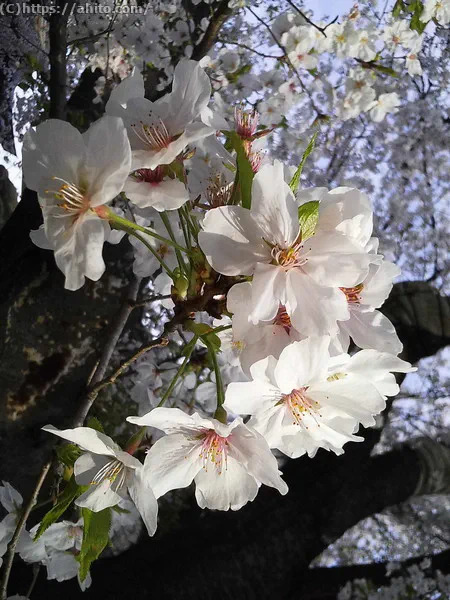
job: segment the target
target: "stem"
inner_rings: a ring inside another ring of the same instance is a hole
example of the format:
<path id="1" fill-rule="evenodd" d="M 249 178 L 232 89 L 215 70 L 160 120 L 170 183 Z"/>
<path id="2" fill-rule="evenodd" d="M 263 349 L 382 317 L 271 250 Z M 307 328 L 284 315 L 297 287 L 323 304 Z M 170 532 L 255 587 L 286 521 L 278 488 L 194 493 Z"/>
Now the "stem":
<path id="1" fill-rule="evenodd" d="M 176 240 L 173 231 L 172 227 L 166 213 L 160 213 L 160 217 L 165 226 L 170 238 L 173 243 L 176 243 Z M 177 258 L 181 271 L 186 273 L 186 266 L 184 262 L 183 258 L 179 250 L 175 248 Z"/>
<path id="2" fill-rule="evenodd" d="M 213 329 L 212 329 L 211 333 L 215 333 L 215 334 L 228 330 L 232 328 L 232 325 L 221 325 L 223 326 L 219 326 Z"/>
<path id="3" fill-rule="evenodd" d="M 34 564 L 33 567 L 33 577 L 25 597 L 29 598 L 35 586 L 40 570 L 40 564 Z"/>
<path id="4" fill-rule="evenodd" d="M 168 339 L 162 336 L 143 346 L 128 359 L 118 367 L 118 369 L 109 377 L 97 383 L 88 393 L 86 402 L 83 408 L 84 417 L 82 422 L 83 422 L 93 403 L 102 389 L 110 385 L 115 383 L 116 379 L 122 375 L 130 366 L 144 354 L 150 350 L 157 347 L 165 347 L 168 343 Z"/>
<path id="5" fill-rule="evenodd" d="M 224 411 L 222 407 L 225 399 L 222 378 L 220 368 L 218 364 L 217 359 L 216 353 L 212 345 L 205 339 L 202 339 L 206 345 L 213 364 L 216 382 L 217 406 L 214 417 L 219 420 L 223 421 L 224 415 Z"/>
<path id="6" fill-rule="evenodd" d="M 40 473 L 37 483 L 29 500 L 22 513 L 12 538 L 8 545 L 4 568 L 3 576 L 0 589 L 0 596 L 1 600 L 7 600 L 7 588 L 14 557 L 16 547 L 24 527 L 33 507 L 36 503 L 40 491 L 47 475 L 52 465 L 53 461 L 52 459 L 47 461 Z"/>
<path id="7" fill-rule="evenodd" d="M 175 279 L 173 272 L 168 266 L 166 262 L 162 259 L 152 246 L 145 240 L 145 238 L 135 231 L 129 231 L 130 235 L 132 235 L 137 239 L 142 242 L 158 261 L 160 264 L 172 279 Z"/>
<path id="8" fill-rule="evenodd" d="M 192 250 L 192 246 L 191 242 L 189 226 L 186 226 L 184 215 L 183 211 L 179 208 L 178 211 L 180 222 L 182 228 L 185 241 L 187 246 L 190 252 Z"/>
<path id="9" fill-rule="evenodd" d="M 146 228 L 124 218 L 109 210 L 107 218 L 113 228 L 125 231 L 132 234 L 135 231 L 140 231 L 163 242 L 168 245 L 173 247 L 185 253 L 189 253 L 187 249 L 177 243 L 162 236 L 150 229 Z"/>
<path id="10" fill-rule="evenodd" d="M 185 357 L 177 372 L 171 382 L 169 386 L 158 405 L 158 407 L 163 406 L 166 401 L 169 397 L 175 386 L 179 378 L 180 378 L 184 371 L 195 347 L 198 337 L 196 334 L 185 348 Z"/>

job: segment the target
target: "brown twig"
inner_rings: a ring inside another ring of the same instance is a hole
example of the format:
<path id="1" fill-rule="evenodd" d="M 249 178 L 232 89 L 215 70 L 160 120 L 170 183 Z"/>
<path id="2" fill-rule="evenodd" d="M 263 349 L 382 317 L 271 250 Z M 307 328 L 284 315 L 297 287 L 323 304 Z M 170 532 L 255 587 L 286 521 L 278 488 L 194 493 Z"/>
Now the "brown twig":
<path id="1" fill-rule="evenodd" d="M 12 538 L 8 546 L 5 562 L 4 569 L 0 590 L 0 596 L 1 600 L 7 600 L 7 588 L 14 557 L 16 547 L 24 527 L 33 507 L 36 503 L 41 488 L 54 460 L 48 460 L 40 472 L 39 478 L 31 496 L 25 508 L 22 513 L 15 530 Z"/>
<path id="2" fill-rule="evenodd" d="M 198 61 L 205 56 L 212 47 L 220 30 L 228 18 L 232 15 L 233 9 L 229 7 L 229 0 L 222 0 L 217 7 L 201 40 L 194 48 L 191 58 Z"/>
<path id="3" fill-rule="evenodd" d="M 75 0 L 58 0 L 56 4 L 58 12 L 52 15 L 50 19 L 49 30 L 49 39 L 50 49 L 49 56 L 50 68 L 49 89 L 50 103 L 49 114 L 50 118 L 66 119 L 66 98 L 67 76 L 67 59 L 66 55 L 67 47 L 67 21 L 77 3 Z"/>
<path id="4" fill-rule="evenodd" d="M 310 19 L 306 16 L 306 14 L 299 9 L 291 0 L 287 0 L 288 4 L 299 14 L 300 14 L 303 19 L 310 25 L 316 29 L 320 32 L 326 37 L 327 37 L 325 32 L 326 28 L 321 27 L 316 24 Z"/>

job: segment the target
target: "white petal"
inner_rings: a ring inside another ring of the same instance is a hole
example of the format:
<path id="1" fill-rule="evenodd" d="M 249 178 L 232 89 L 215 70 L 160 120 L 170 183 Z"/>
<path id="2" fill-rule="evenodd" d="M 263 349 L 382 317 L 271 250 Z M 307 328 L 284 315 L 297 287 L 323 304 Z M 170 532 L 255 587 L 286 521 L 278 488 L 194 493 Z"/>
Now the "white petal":
<path id="1" fill-rule="evenodd" d="M 45 190 L 58 190 L 62 183 L 61 181 L 55 181 L 52 177 L 57 177 L 75 185 L 79 183 L 79 171 L 85 156 L 85 147 L 82 136 L 75 127 L 64 121 L 54 119 L 50 119 L 40 124 L 35 131 L 29 130 L 24 138 L 22 157 L 24 175 L 27 187 L 38 192 L 38 196 L 47 197 Z"/>
<path id="2" fill-rule="evenodd" d="M 247 415 L 251 415 L 257 413 L 274 404 L 279 400 L 280 394 L 278 389 L 267 382 L 259 381 L 252 381 L 250 382 L 232 382 L 228 385 L 225 396 L 225 408 L 236 414 Z"/>
<path id="3" fill-rule="evenodd" d="M 258 485 L 255 479 L 250 475 L 246 471 L 234 458 L 228 456 L 227 466 L 220 472 L 216 467 L 212 467 L 207 471 L 202 468 L 195 478 L 196 490 L 195 494 L 198 504 L 201 508 L 206 508 L 218 510 L 238 510 L 248 502 L 254 500 L 258 491 Z"/>
<path id="4" fill-rule="evenodd" d="M 40 229 L 30 231 L 30 238 L 35 245 L 40 248 L 48 250 L 53 248 L 48 239 L 45 232 L 45 225 L 43 224 L 38 228 Z"/>
<path id="5" fill-rule="evenodd" d="M 121 117 L 123 113 L 120 109 L 126 108 L 128 101 L 133 98 L 143 98 L 145 94 L 145 88 L 143 78 L 141 73 L 137 67 L 135 67 L 132 74 L 121 82 L 117 87 L 113 89 L 105 108 L 106 113 L 115 116 Z"/>
<path id="6" fill-rule="evenodd" d="M 93 208 L 109 202 L 122 191 L 126 179 L 131 169 L 131 151 L 126 130 L 121 119 L 110 116 L 104 116 L 93 124 L 83 136 L 86 146 L 86 157 L 82 175 L 87 179 L 90 204 Z"/>
<path id="7" fill-rule="evenodd" d="M 369 240 L 372 233 L 373 226 L 372 207 L 367 195 L 354 188 L 343 187 L 339 187 L 332 190 L 321 198 L 319 213 L 319 228 L 328 230 L 335 229 L 349 237 L 362 246 L 365 246 Z"/>
<path id="8" fill-rule="evenodd" d="M 8 512 L 16 512 L 22 505 L 23 499 L 20 493 L 12 486 L 7 482 L 3 480 L 3 486 L 0 486 L 0 502 L 3 506 Z"/>
<path id="9" fill-rule="evenodd" d="M 134 424 L 142 426 L 151 426 L 160 429 L 166 433 L 177 433 L 181 428 L 196 429 L 197 427 L 196 421 L 194 420 L 193 416 L 189 415 L 177 408 L 170 408 L 158 407 L 149 412 L 141 417 L 128 417 L 127 421 Z M 210 426 L 209 421 L 206 421 L 207 426 Z"/>
<path id="10" fill-rule="evenodd" d="M 338 331 L 337 320 L 344 321 L 350 317 L 346 297 L 338 288 L 326 287 L 317 285 L 311 277 L 293 269 L 288 272 L 287 285 L 287 299 L 286 308 L 295 329 L 304 335 L 335 335 Z"/>
<path id="11" fill-rule="evenodd" d="M 147 477 L 145 468 L 141 468 L 134 471 L 129 478 L 128 485 L 128 491 L 142 518 L 147 529 L 149 535 L 153 536 L 156 530 L 157 526 L 158 505 L 148 477 Z"/>
<path id="12" fill-rule="evenodd" d="M 100 432 L 88 427 L 80 427 L 72 429 L 59 430 L 51 425 L 45 425 L 42 429 L 78 445 L 89 452 L 110 456 L 115 456 L 117 452 L 121 450 L 119 446 L 108 436 Z"/>
<path id="13" fill-rule="evenodd" d="M 80 507 L 87 508 L 94 512 L 99 512 L 107 508 L 117 505 L 122 499 L 122 496 L 112 490 L 111 482 L 109 480 L 105 480 L 97 485 L 91 485 L 89 489 L 75 500 L 75 504 Z"/>
<path id="14" fill-rule="evenodd" d="M 169 491 L 175 489 L 188 487 L 202 466 L 200 455 L 200 445 L 199 440 L 193 440 L 180 433 L 174 433 L 161 438 L 152 446 L 145 459 L 144 469 L 150 485 L 157 499 Z"/>
<path id="15" fill-rule="evenodd" d="M 299 233 L 298 209 L 292 192 L 284 179 L 284 171 L 283 164 L 279 161 L 275 161 L 274 165 L 267 164 L 262 167 L 255 176 L 252 185 L 252 213 L 256 213 L 256 217 L 266 233 L 265 239 L 270 242 L 277 243 L 283 247 L 290 247 L 297 238 Z"/>
<path id="16" fill-rule="evenodd" d="M 280 304 L 285 304 L 286 300 L 286 272 L 280 266 L 262 263 L 258 263 L 255 270 L 251 290 L 252 294 L 251 303 L 252 311 L 250 317 L 255 325 L 260 321 L 270 321 L 276 317 Z"/>
<path id="17" fill-rule="evenodd" d="M 357 310 L 350 310 L 350 319 L 340 324 L 342 328 L 350 335 L 357 346 L 364 349 L 373 349 L 382 352 L 386 352 L 397 355 L 402 351 L 403 345 L 400 340 L 392 323 L 380 311 L 365 312 Z"/>
<path id="18" fill-rule="evenodd" d="M 295 389 L 299 389 L 307 385 L 316 380 L 323 380 L 326 376 L 327 368 L 329 360 L 329 351 L 328 351 L 330 339 L 327 335 L 322 337 L 314 337 L 292 343 L 283 350 L 279 358 L 275 371 L 275 378 L 278 386 L 281 391 L 286 394 Z"/>
<path id="19" fill-rule="evenodd" d="M 352 418 L 357 422 L 362 424 L 366 427 L 373 425 L 375 422 L 373 415 L 379 414 L 385 407 L 385 402 L 384 398 L 370 381 L 357 379 L 349 376 L 349 377 L 335 381 L 325 382 L 320 385 L 311 388 L 310 393 L 312 398 L 325 406 L 337 409 L 336 416 L 347 416 Z"/>
<path id="20" fill-rule="evenodd" d="M 211 135 L 211 129 L 202 123 L 192 123 L 187 126 L 182 134 L 171 142 L 167 147 L 157 151 L 152 150 L 148 147 L 140 148 L 135 149 L 132 153 L 132 171 L 141 168 L 147 168 L 154 169 L 159 165 L 171 164 L 175 159 L 184 149 L 188 145 L 198 140 Z M 132 142 L 135 138 L 131 138 Z"/>
<path id="21" fill-rule="evenodd" d="M 229 454 L 245 467 L 248 472 L 260 482 L 268 486 L 276 488 L 283 495 L 287 493 L 288 489 L 287 485 L 281 478 L 278 469 L 277 460 L 270 450 L 265 438 L 257 432 L 244 425 L 240 425 L 233 430 L 233 434 L 230 438 L 229 445 L 230 450 Z"/>
<path id="22" fill-rule="evenodd" d="M 393 286 L 393 280 L 401 273 L 401 269 L 396 265 L 388 261 L 384 261 L 379 265 L 371 265 L 368 276 L 364 282 L 364 287 L 361 293 L 361 302 L 366 305 L 376 308 L 380 307 L 389 295 Z"/>
<path id="23" fill-rule="evenodd" d="M 197 118 L 207 105 L 210 99 L 211 93 L 211 86 L 209 78 L 198 62 L 190 60 L 183 60 L 178 63 L 175 69 L 172 87 L 172 91 L 168 99 L 169 103 L 172 122 L 171 123 L 172 130 L 176 132 L 185 129 L 186 125 L 190 123 Z"/>
<path id="24" fill-rule="evenodd" d="M 77 484 L 82 485 L 90 485 L 94 478 L 101 468 L 111 461 L 111 455 L 107 456 L 98 454 L 87 453 L 80 456 L 74 463 L 74 473 Z"/>
<path id="25" fill-rule="evenodd" d="M 236 206 L 225 206 L 208 211 L 203 222 L 203 230 L 199 235 L 199 243 L 209 262 L 216 271 L 226 275 L 251 274 L 258 262 L 271 262 L 269 247 L 263 242 L 260 229 L 256 224 L 251 214 L 247 209 Z"/>
<path id="26" fill-rule="evenodd" d="M 351 287 L 363 282 L 368 273 L 369 265 L 374 259 L 374 255 L 370 255 L 344 235 L 333 232 L 319 232 L 314 236 L 307 240 L 305 248 L 310 253 L 307 255 L 308 261 L 303 269 L 320 285 L 329 286 Z"/>
<path id="27" fill-rule="evenodd" d="M 63 272 L 66 278 L 65 288 L 71 290 L 77 290 L 85 283 L 85 276 L 96 282 L 106 270 L 102 255 L 103 245 L 110 232 L 110 227 L 107 221 L 98 217 L 94 212 L 87 212 L 74 223 L 71 215 L 64 210 L 57 207 L 43 210 L 46 236 L 55 252 L 55 259 L 59 269 Z"/>
<path id="28" fill-rule="evenodd" d="M 173 180 L 168 178 L 157 184 L 154 184 L 139 180 L 130 176 L 125 183 L 124 190 L 127 196 L 133 203 L 142 208 L 151 206 L 160 212 L 167 210 L 175 210 L 181 207 L 189 198 L 188 192 L 184 184 L 180 181 L 176 179 Z"/>

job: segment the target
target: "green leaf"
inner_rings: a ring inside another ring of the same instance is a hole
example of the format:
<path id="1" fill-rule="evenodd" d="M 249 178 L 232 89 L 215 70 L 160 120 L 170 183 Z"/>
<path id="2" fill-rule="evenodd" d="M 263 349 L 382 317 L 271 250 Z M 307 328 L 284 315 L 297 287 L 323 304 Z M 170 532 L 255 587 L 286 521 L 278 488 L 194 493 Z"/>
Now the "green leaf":
<path id="1" fill-rule="evenodd" d="M 237 170 L 233 192 L 233 196 L 239 185 L 241 200 L 242 207 L 250 209 L 251 207 L 251 191 L 254 174 L 244 146 L 244 142 L 235 131 L 230 134 L 232 146 L 235 150 L 237 155 Z"/>
<path id="2" fill-rule="evenodd" d="M 93 512 L 83 507 L 82 514 L 84 523 L 83 528 L 83 536 L 82 545 L 80 553 L 76 558 L 80 564 L 79 576 L 81 581 L 84 581 L 88 574 L 91 564 L 96 560 L 107 545 L 109 541 L 109 535 L 111 524 L 111 509 L 107 508 L 98 512 Z"/>
<path id="3" fill-rule="evenodd" d="M 403 0 L 397 0 L 393 8 L 392 13 L 393 17 L 397 18 L 402 12 L 406 10 L 406 8 Z"/>
<path id="4" fill-rule="evenodd" d="M 99 420 L 96 417 L 90 416 L 87 421 L 87 426 L 101 433 L 105 434 L 105 432 L 103 426 Z"/>
<path id="5" fill-rule="evenodd" d="M 295 194 L 298 188 L 300 181 L 301 174 L 305 163 L 308 157 L 314 149 L 315 143 L 318 134 L 317 130 L 312 137 L 303 155 L 300 163 L 296 171 L 293 176 L 289 185 L 294 194 Z"/>
<path id="6" fill-rule="evenodd" d="M 311 237 L 314 233 L 318 222 L 319 214 L 319 201 L 309 201 L 299 207 L 298 212 L 299 220 L 301 231 L 301 237 L 302 241 L 303 241 Z"/>
<path id="7" fill-rule="evenodd" d="M 77 445 L 73 444 L 65 444 L 67 445 L 57 447 L 56 451 L 58 458 L 62 463 L 68 467 L 72 468 L 75 462 L 83 453 L 83 451 Z"/>
<path id="8" fill-rule="evenodd" d="M 205 323 L 198 323 L 192 320 L 188 321 L 186 321 L 185 325 L 185 329 L 194 333 L 198 336 L 201 336 L 206 334 L 212 331 L 213 328 L 209 325 Z"/>
<path id="9" fill-rule="evenodd" d="M 86 486 L 80 486 L 75 482 L 75 478 L 73 476 L 60 496 L 56 504 L 43 518 L 40 524 L 34 539 L 35 541 L 47 530 L 49 526 L 56 522 L 69 507 L 74 500 L 86 490 Z"/>
<path id="10" fill-rule="evenodd" d="M 215 353 L 220 352 L 221 348 L 221 340 L 217 334 L 212 332 L 202 336 L 204 342 L 212 348 Z"/>
<path id="11" fill-rule="evenodd" d="M 111 507 L 113 511 L 119 514 L 130 514 L 130 511 L 122 508 L 118 505 L 115 506 Z"/>

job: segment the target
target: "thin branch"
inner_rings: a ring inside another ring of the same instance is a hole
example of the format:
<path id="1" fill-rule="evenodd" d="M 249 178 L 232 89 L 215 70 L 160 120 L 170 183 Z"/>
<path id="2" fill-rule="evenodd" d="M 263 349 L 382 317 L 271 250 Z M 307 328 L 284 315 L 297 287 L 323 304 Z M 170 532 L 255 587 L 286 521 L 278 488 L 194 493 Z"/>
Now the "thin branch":
<path id="1" fill-rule="evenodd" d="M 50 118 L 66 119 L 66 99 L 67 77 L 67 23 L 68 19 L 76 5 L 76 1 L 72 0 L 66 1 L 58 0 L 57 5 L 57 12 L 50 17 L 49 32 L 49 39 L 50 49 L 49 53 L 50 71 L 49 87 L 50 105 L 49 114 Z"/>
<path id="2" fill-rule="evenodd" d="M 289 5 L 309 24 L 320 32 L 325 36 L 323 37 L 327 37 L 325 31 L 326 28 L 321 27 L 316 24 L 306 16 L 306 14 L 301 11 L 291 0 L 286 0 Z"/>
<path id="3" fill-rule="evenodd" d="M 135 276 L 130 284 L 127 294 L 127 296 L 111 326 L 110 332 L 106 341 L 98 364 L 89 382 L 88 390 L 89 390 L 79 408 L 74 420 L 73 426 L 78 427 L 82 425 L 90 409 L 98 394 L 92 395 L 92 391 L 104 378 L 113 353 L 122 334 L 129 317 L 134 308 L 142 279 Z"/>
<path id="4" fill-rule="evenodd" d="M 198 61 L 205 56 L 215 43 L 218 33 L 228 18 L 232 15 L 233 9 L 229 7 L 229 0 L 222 0 L 219 4 L 212 17 L 202 39 L 194 49 L 191 58 Z"/>
<path id="5" fill-rule="evenodd" d="M 241 42 L 231 41 L 226 40 L 222 38 L 218 38 L 217 41 L 220 43 L 234 45 L 247 50 L 261 57 L 270 59 L 279 60 L 284 60 L 284 55 L 278 56 L 269 55 L 261 52 Z"/>
<path id="6" fill-rule="evenodd" d="M 275 43 L 282 51 L 284 56 L 284 60 L 296 76 L 299 82 L 302 91 L 306 93 L 310 101 L 313 108 L 319 117 L 321 117 L 322 113 L 317 107 L 311 94 L 309 90 L 302 80 L 298 71 L 289 58 L 286 48 L 282 44 L 275 35 L 268 24 L 248 5 L 247 9 L 257 20 L 257 21 L 267 29 Z"/>
<path id="7" fill-rule="evenodd" d="M 149 304 L 159 301 L 165 300 L 171 298 L 171 294 L 167 294 L 165 295 L 161 295 L 145 298 L 143 300 L 136 302 L 133 304 L 133 308 L 141 307 L 145 307 Z"/>
<path id="8" fill-rule="evenodd" d="M 25 508 L 22 513 L 15 530 L 12 538 L 8 546 L 5 562 L 3 575 L 0 590 L 0 596 L 1 600 L 7 600 L 7 588 L 13 562 L 14 558 L 15 550 L 24 527 L 29 516 L 37 500 L 40 490 L 49 471 L 52 465 L 53 461 L 51 458 L 44 466 L 39 476 L 37 483 L 29 500 Z"/>

